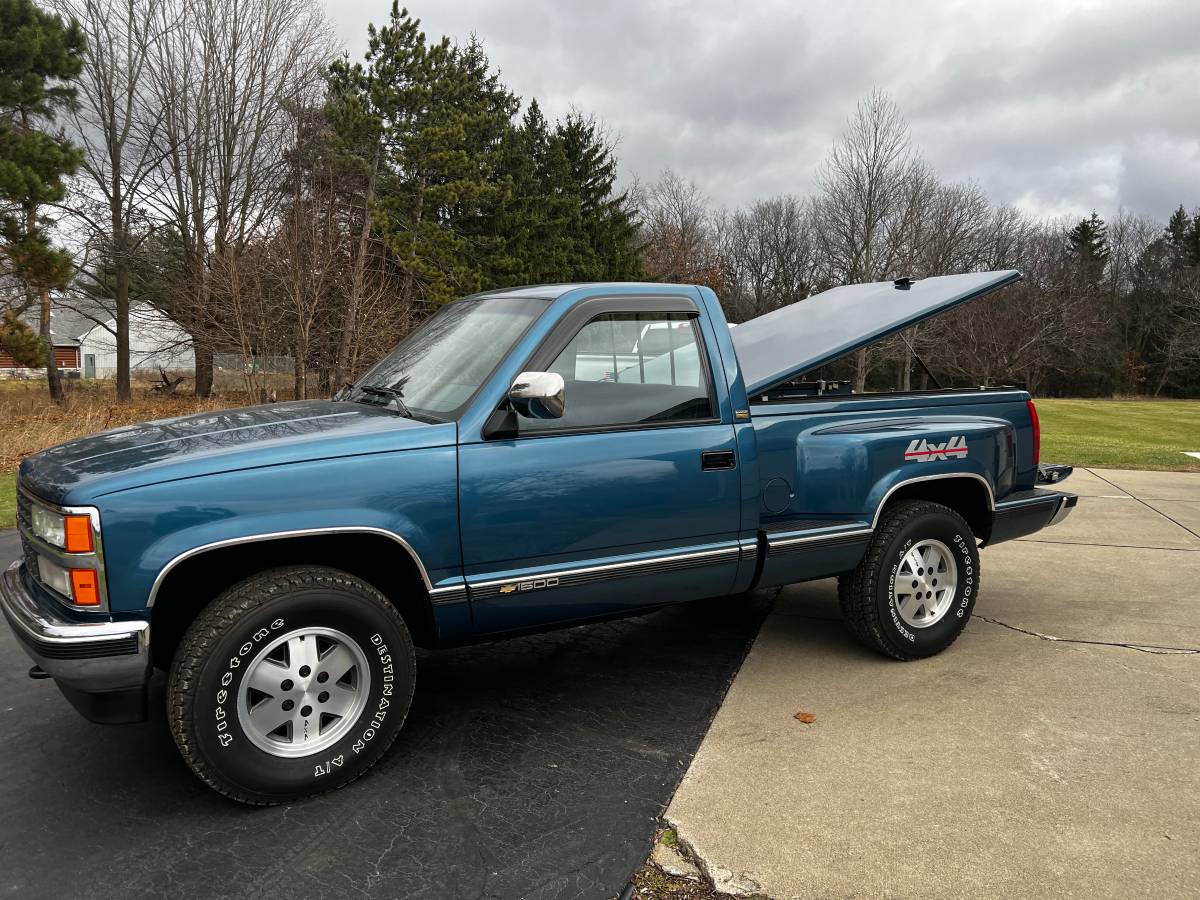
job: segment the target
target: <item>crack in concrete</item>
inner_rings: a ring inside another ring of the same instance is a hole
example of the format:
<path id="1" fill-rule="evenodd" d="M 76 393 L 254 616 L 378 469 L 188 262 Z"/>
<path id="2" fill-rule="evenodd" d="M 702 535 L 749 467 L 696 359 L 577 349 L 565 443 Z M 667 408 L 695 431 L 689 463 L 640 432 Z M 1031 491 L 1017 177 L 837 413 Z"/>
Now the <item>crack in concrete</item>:
<path id="1" fill-rule="evenodd" d="M 1170 521 L 1193 536 L 1200 538 L 1200 534 L 1175 519 L 1152 506 L 1146 501 L 1127 491 L 1124 491 L 1132 497 L 1147 508 Z M 1091 474 L 1118 489 L 1123 491 L 1118 485 L 1100 475 L 1093 470 L 1088 469 Z"/>
<path id="2" fill-rule="evenodd" d="M 1129 649 L 1157 655 L 1195 655 L 1200 654 L 1200 648 L 1173 647 L 1167 646 L 1129 642 L 1117 642 L 1082 639 L 1063 638 L 1020 627 L 986 616 L 977 613 L 972 617 L 1016 632 L 1036 637 L 1043 640 L 1054 642 L 1104 646 Z"/>
<path id="3" fill-rule="evenodd" d="M 703 882 L 718 894 L 743 898 L 765 898 L 760 884 L 754 876 L 745 872 L 735 873 L 709 860 L 684 834 L 680 824 L 665 817 L 668 826 L 675 830 L 678 844 L 683 856 L 698 867 Z"/>
<path id="4" fill-rule="evenodd" d="M 1107 544 L 1090 542 L 1025 538 L 1019 538 L 1016 543 L 1038 543 L 1065 546 L 1100 547 L 1118 549 L 1133 549 L 1172 552 L 1184 552 L 1193 553 L 1200 552 L 1200 548 L 1178 548 L 1155 546 L 1119 544 Z"/>

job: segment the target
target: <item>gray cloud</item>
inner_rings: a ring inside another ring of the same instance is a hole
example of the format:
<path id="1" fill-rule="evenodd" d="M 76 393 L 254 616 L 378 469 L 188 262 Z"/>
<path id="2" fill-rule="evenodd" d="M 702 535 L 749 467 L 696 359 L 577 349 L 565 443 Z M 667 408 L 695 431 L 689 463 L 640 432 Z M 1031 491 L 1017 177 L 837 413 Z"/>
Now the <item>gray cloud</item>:
<path id="1" fill-rule="evenodd" d="M 1012 203 L 1038 215 L 1082 215 L 1094 208 L 1111 215 L 1119 207 L 1164 218 L 1180 203 L 1200 205 L 1200 4 L 1193 0 L 1066 0 L 921 0 L 845 3 L 753 2 L 736 7 L 713 0 L 590 3 L 577 0 L 416 0 L 412 8 L 430 35 L 479 36 L 507 84 L 526 99 L 536 97 L 551 116 L 573 108 L 597 114 L 618 138 L 623 176 L 650 179 L 667 166 L 696 181 L 719 204 L 736 205 L 777 192 L 809 192 L 821 160 L 858 100 L 876 85 L 890 92 L 910 119 L 915 142 L 943 178 L 978 181 L 997 202 Z M 328 0 L 328 12 L 354 58 L 365 50 L 367 22 L 386 19 L 388 0 Z"/>

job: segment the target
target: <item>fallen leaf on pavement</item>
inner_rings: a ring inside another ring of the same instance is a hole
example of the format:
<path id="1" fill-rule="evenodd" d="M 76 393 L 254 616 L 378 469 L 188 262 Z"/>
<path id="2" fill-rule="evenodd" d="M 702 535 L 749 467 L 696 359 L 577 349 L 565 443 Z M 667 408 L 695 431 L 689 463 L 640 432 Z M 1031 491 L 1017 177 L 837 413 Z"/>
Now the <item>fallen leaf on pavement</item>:
<path id="1" fill-rule="evenodd" d="M 799 711 L 794 716 L 795 719 L 804 724 L 811 724 L 815 722 L 816 716 L 812 713 L 803 711 Z"/>

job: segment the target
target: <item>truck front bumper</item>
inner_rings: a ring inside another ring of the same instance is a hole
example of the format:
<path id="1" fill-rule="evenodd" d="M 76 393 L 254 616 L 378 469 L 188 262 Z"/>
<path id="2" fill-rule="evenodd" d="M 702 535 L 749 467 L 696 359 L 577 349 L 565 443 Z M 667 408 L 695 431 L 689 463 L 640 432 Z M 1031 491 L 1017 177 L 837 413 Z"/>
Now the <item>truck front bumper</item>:
<path id="1" fill-rule="evenodd" d="M 0 575 L 0 606 L 18 641 L 37 666 L 53 677 L 60 689 L 82 715 L 93 721 L 107 723 L 141 721 L 146 718 L 147 686 L 151 671 L 149 640 L 149 622 L 144 620 L 80 622 L 66 620 L 41 604 L 25 584 L 23 561 L 17 561 Z"/>

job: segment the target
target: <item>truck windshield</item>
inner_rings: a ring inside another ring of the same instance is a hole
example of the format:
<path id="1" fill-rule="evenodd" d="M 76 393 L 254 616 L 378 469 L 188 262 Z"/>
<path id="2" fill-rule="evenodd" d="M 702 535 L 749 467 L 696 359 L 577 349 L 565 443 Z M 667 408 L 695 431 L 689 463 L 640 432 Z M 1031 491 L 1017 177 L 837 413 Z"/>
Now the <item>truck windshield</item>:
<path id="1" fill-rule="evenodd" d="M 341 395 L 341 399 L 392 407 L 402 414 L 439 419 L 455 418 L 484 381 L 530 325 L 549 304 L 550 300 L 526 298 L 484 298 L 460 299 L 444 307 L 400 342 L 396 349 Z"/>

